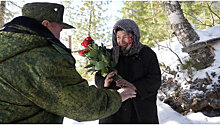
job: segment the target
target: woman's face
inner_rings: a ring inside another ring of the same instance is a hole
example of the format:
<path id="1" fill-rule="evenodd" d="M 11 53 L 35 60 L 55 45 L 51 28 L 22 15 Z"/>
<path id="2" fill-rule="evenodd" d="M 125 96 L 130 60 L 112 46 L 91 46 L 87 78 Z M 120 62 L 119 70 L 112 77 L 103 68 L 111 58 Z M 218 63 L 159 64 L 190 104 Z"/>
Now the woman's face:
<path id="1" fill-rule="evenodd" d="M 130 38 L 129 34 L 125 31 L 121 30 L 123 31 L 118 31 L 116 35 L 118 45 L 124 48 L 125 48 L 129 45 L 130 39 Z"/>

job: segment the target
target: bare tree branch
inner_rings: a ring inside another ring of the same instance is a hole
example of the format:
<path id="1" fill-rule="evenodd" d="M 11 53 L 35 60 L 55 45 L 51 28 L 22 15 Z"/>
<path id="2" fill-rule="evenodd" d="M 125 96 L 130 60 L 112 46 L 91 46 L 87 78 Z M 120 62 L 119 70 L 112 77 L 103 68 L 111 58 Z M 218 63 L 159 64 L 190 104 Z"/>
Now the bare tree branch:
<path id="1" fill-rule="evenodd" d="M 213 12 L 212 12 L 211 8 L 207 2 L 207 4 L 208 8 L 211 13 L 210 12 L 212 19 L 212 26 L 214 26 L 215 25 L 215 21 L 213 16 Z"/>
<path id="2" fill-rule="evenodd" d="M 89 22 L 88 35 L 89 37 L 91 34 L 91 27 L 92 23 L 91 25 L 92 19 L 92 13 L 93 15 L 92 10 L 90 10 Z M 90 4 L 92 5 L 93 3 L 91 0 Z"/>
<path id="3" fill-rule="evenodd" d="M 183 12 L 183 13 L 192 17 L 198 21 L 199 22 L 201 23 L 197 23 L 205 26 L 213 27 L 211 26 L 213 25 L 208 25 L 203 23 L 202 21 L 198 20 L 195 16 L 188 13 Z"/>
<path id="4" fill-rule="evenodd" d="M 175 54 L 178 59 L 178 60 L 181 64 L 182 66 L 183 64 L 180 57 L 179 57 L 177 53 L 172 50 L 171 47 L 161 45 L 157 43 L 156 43 L 158 46 L 169 49 L 173 54 Z"/>
<path id="5" fill-rule="evenodd" d="M 207 4 L 210 11 L 212 13 L 220 19 L 220 16 L 219 16 L 213 11 L 209 5 L 210 4 Z"/>
<path id="6" fill-rule="evenodd" d="M 8 1 L 8 2 L 17 7 L 21 9 L 22 7 L 18 5 L 14 2 L 12 1 Z"/>

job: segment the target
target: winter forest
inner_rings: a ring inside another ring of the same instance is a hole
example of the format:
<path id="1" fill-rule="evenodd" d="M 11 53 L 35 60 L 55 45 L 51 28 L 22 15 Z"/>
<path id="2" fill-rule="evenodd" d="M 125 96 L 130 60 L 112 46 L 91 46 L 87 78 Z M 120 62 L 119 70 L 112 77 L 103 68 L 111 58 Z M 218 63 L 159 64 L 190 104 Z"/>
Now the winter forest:
<path id="1" fill-rule="evenodd" d="M 77 1 L 79 0 L 69 1 L 60 0 L 56 2 L 62 4 L 66 7 L 64 20 L 77 28 L 74 30 L 63 30 L 61 36 L 61 41 L 69 48 L 71 48 L 73 55 L 77 61 L 76 66 L 78 71 L 84 79 L 89 80 L 91 85 L 94 85 L 94 73 L 88 73 L 85 67 L 89 61 L 79 56 L 78 51 L 82 49 L 80 44 L 86 36 L 91 36 L 97 44 L 104 44 L 107 48 L 111 48 L 112 44 L 111 40 L 112 28 L 116 21 L 123 18 L 128 18 L 134 20 L 139 26 L 141 33 L 141 42 L 150 47 L 156 52 L 159 62 L 162 75 L 162 84 L 158 92 L 158 112 L 160 124 L 196 124 L 205 123 L 220 124 L 220 38 L 220 1 L 145 1 Z M 21 15 L 21 8 L 25 3 L 34 1 L 25 0 L 21 1 L 0 1 L 0 27 L 15 17 Z M 63 124 L 77 124 L 77 122 L 65 119 Z M 85 122 L 85 124 L 89 123 L 98 124 L 97 120 L 92 122 Z"/>

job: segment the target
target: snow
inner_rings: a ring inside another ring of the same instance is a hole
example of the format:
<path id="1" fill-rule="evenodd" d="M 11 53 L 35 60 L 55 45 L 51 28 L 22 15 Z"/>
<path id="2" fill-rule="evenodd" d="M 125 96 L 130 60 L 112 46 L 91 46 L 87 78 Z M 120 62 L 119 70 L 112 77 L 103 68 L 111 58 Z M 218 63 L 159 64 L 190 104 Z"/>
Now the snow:
<path id="1" fill-rule="evenodd" d="M 200 40 L 195 43 L 197 43 L 202 41 L 206 41 L 206 40 L 214 38 L 218 38 L 220 36 L 219 32 L 220 34 L 220 26 L 213 26 L 215 27 L 211 27 L 204 30 L 196 30 L 196 31 L 200 38 Z"/>
<path id="2" fill-rule="evenodd" d="M 157 98 L 158 114 L 160 124 L 220 124 L 220 116 L 216 117 L 208 117 L 204 115 L 200 112 L 195 113 L 191 112 L 184 116 L 181 114 L 175 111 L 168 105 L 162 102 L 158 99 Z M 163 47 L 168 47 L 172 49 L 182 60 L 186 60 L 188 58 L 188 54 L 181 51 L 182 46 L 178 41 L 176 37 L 173 38 L 162 42 L 161 42 L 152 49 L 156 52 L 159 62 L 162 62 L 170 67 L 170 69 L 174 69 L 176 70 L 179 63 L 177 56 L 173 53 L 167 48 Z M 220 74 L 220 43 L 214 45 L 215 59 L 214 63 L 209 67 L 205 69 L 198 71 L 194 72 L 194 79 L 197 78 L 202 78 L 206 77 L 204 72 L 216 72 L 216 74 Z M 195 29 L 199 36 L 200 36 L 200 40 L 196 43 L 205 41 L 209 39 L 216 38 L 220 37 L 220 26 L 216 26 L 203 30 L 201 30 Z M 83 122 L 79 122 L 66 118 L 64 118 L 64 120 L 63 124 L 94 124 L 98 124 L 98 120 L 92 121 Z M 185 72 L 183 72 L 179 73 L 180 77 L 177 78 L 179 82 L 182 78 L 182 84 L 180 85 L 184 86 L 185 81 L 184 78 L 188 80 L 188 78 Z M 218 83 L 217 78 L 211 78 L 213 79 L 213 83 Z M 199 91 L 195 91 L 191 94 L 200 93 L 202 93 Z M 212 86 L 207 86 L 207 89 L 212 89 Z M 185 89 L 187 89 L 187 86 L 185 86 Z"/>
<path id="3" fill-rule="evenodd" d="M 168 105 L 158 100 L 157 103 L 158 108 L 158 112 L 159 122 L 161 124 L 175 125 L 176 124 L 220 124 L 220 117 L 208 117 L 199 112 L 200 113 L 189 113 L 188 115 L 184 116 L 175 111 Z M 68 118 L 64 118 L 64 120 L 63 124 L 66 125 L 74 124 L 91 125 L 98 124 L 98 120 L 93 121 L 79 122 L 73 120 Z"/>

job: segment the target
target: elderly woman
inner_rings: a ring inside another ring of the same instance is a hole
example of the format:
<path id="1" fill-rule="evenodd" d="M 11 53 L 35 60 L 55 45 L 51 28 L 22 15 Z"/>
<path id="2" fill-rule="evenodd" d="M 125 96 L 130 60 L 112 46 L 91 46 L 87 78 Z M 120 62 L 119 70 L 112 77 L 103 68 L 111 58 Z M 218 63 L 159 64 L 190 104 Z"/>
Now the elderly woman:
<path id="1" fill-rule="evenodd" d="M 114 25 L 112 37 L 113 47 L 110 51 L 113 59 L 117 64 L 116 68 L 118 72 L 117 73 L 113 72 L 109 73 L 105 78 L 101 76 L 99 72 L 95 74 L 95 83 L 99 88 L 114 89 L 118 89 L 122 86 L 126 86 L 132 88 L 137 92 L 136 97 L 127 100 L 123 102 L 121 107 L 118 112 L 106 118 L 100 119 L 99 123 L 105 124 L 103 123 L 117 124 L 122 123 L 129 124 L 133 123 L 134 124 L 143 123 L 158 124 L 157 106 L 156 103 L 157 96 L 157 92 L 161 84 L 161 74 L 156 54 L 147 46 L 140 43 L 140 32 L 137 24 L 133 20 L 127 19 L 120 20 Z M 119 74 L 124 79 L 121 79 L 116 82 L 113 81 L 113 75 Z"/>

